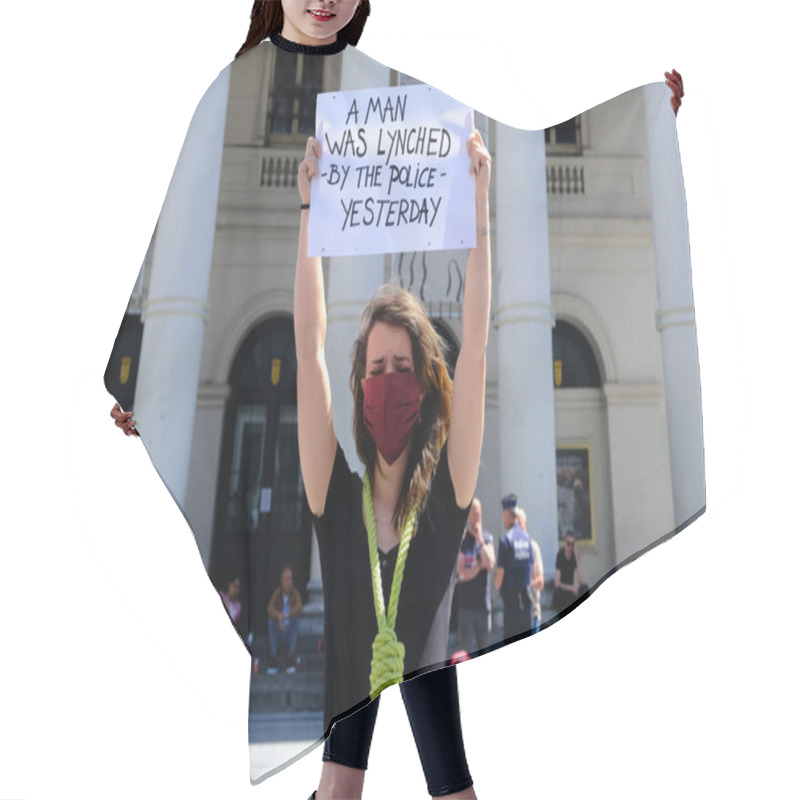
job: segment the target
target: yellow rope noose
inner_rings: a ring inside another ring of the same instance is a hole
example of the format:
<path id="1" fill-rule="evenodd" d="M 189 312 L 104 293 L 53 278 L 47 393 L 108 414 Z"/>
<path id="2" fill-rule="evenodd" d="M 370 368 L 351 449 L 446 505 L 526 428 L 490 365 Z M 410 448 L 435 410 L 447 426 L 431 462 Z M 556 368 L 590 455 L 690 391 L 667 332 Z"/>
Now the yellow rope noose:
<path id="1" fill-rule="evenodd" d="M 378 631 L 372 645 L 373 651 L 370 674 L 370 696 L 373 700 L 383 689 L 393 684 L 401 682 L 403 678 L 405 650 L 404 644 L 398 640 L 394 629 L 397 615 L 399 598 L 408 550 L 416 522 L 417 505 L 413 507 L 405 520 L 392 581 L 389 603 L 388 613 L 384 610 L 383 589 L 378 555 L 376 525 L 369 475 L 365 473 L 363 484 L 363 498 L 367 527 L 373 593 Z"/>

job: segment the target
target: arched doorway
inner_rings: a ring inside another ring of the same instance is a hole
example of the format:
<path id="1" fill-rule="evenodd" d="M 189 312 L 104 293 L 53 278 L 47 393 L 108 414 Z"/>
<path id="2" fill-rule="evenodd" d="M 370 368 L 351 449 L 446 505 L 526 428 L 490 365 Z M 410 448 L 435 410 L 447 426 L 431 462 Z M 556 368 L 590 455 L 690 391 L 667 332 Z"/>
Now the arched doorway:
<path id="1" fill-rule="evenodd" d="M 245 637 L 249 631 L 259 637 L 266 634 L 266 608 L 271 594 L 278 585 L 282 568 L 289 564 L 293 569 L 295 586 L 303 595 L 308 582 L 311 544 L 311 520 L 304 497 L 297 442 L 296 361 L 292 319 L 287 316 L 265 319 L 250 332 L 238 350 L 229 375 L 230 396 L 226 408 L 216 503 L 211 565 L 212 577 L 217 585 L 226 585 L 232 576 L 238 575 L 242 581 L 243 612 L 239 630 Z"/>
<path id="2" fill-rule="evenodd" d="M 567 530 L 571 530 L 578 544 L 584 578 L 598 579 L 614 566 L 615 550 L 613 526 L 612 487 L 609 434 L 606 403 L 603 390 L 604 365 L 598 360 L 596 348 L 580 327 L 558 318 L 553 331 L 553 379 L 555 392 L 557 495 L 559 545 L 563 541 Z"/>

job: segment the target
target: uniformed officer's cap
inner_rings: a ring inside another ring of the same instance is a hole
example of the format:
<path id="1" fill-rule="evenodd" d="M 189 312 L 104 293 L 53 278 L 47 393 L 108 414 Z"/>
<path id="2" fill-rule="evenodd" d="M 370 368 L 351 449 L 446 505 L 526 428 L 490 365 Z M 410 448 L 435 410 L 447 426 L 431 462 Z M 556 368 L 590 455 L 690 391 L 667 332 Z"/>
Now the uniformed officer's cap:
<path id="1" fill-rule="evenodd" d="M 517 506 L 517 497 L 515 493 L 511 493 L 502 498 L 501 503 L 503 510 L 514 510 Z"/>

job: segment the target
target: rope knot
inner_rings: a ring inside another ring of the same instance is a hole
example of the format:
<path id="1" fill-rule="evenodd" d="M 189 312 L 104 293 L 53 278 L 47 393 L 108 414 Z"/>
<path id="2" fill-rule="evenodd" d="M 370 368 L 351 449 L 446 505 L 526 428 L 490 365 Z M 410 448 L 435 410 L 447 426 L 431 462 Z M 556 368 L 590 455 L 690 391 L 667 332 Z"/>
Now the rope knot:
<path id="1" fill-rule="evenodd" d="M 372 645 L 373 652 L 370 675 L 371 698 L 375 697 L 385 688 L 390 685 L 401 682 L 403 677 L 405 650 L 404 644 L 398 640 L 394 630 L 384 623 L 380 627 Z"/>
<path id="2" fill-rule="evenodd" d="M 378 554 L 376 525 L 369 472 L 364 475 L 363 486 L 363 502 L 367 529 L 373 594 L 378 632 L 373 642 L 373 653 L 370 672 L 370 695 L 373 700 L 385 687 L 403 681 L 405 648 L 403 643 L 398 640 L 394 630 L 397 616 L 400 593 L 407 555 L 417 516 L 417 505 L 411 510 L 405 521 L 399 545 L 397 559 L 392 580 L 388 609 L 384 609 L 383 589 Z"/>

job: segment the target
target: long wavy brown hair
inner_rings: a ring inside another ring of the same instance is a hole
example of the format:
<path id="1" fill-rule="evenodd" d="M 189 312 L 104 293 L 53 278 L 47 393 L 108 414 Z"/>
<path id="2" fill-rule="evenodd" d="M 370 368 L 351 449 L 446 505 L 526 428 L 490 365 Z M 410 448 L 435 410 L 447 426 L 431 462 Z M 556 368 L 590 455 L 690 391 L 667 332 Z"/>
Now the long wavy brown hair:
<path id="1" fill-rule="evenodd" d="M 363 416 L 364 396 L 361 383 L 366 374 L 367 341 L 373 327 L 377 321 L 401 327 L 407 331 L 411 340 L 415 372 L 423 394 L 420 422 L 416 426 L 412 435 L 409 458 L 403 485 L 392 521 L 400 530 L 412 508 L 416 505 L 423 509 L 449 427 L 451 411 L 452 383 L 448 371 L 442 343 L 425 310 L 413 295 L 392 285 L 386 285 L 379 290 L 362 313 L 360 333 L 353 347 L 351 385 L 354 401 L 354 415 L 353 426 L 357 452 L 372 478 L 377 461 L 377 448 L 366 428 Z"/>
<path id="2" fill-rule="evenodd" d="M 251 13 L 251 24 L 245 41 L 237 53 L 236 58 L 259 44 L 265 39 L 282 31 L 284 22 L 282 5 L 280 0 L 255 0 Z M 370 0 L 361 0 L 353 18 L 338 34 L 338 39 L 344 39 L 349 44 L 354 46 L 358 43 L 368 16 L 370 12 Z"/>

